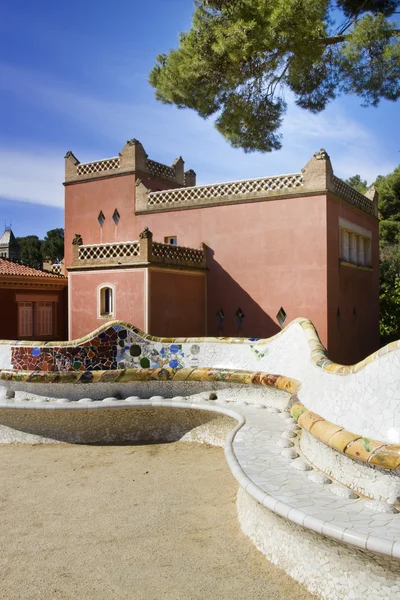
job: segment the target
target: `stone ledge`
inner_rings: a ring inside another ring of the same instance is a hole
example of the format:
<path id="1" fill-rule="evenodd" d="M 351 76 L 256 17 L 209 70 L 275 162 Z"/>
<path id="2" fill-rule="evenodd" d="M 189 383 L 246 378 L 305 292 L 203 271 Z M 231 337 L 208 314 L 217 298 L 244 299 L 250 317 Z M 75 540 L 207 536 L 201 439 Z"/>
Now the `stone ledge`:
<path id="1" fill-rule="evenodd" d="M 373 267 L 369 266 L 360 265 L 352 263 L 339 259 L 339 263 L 341 267 L 347 267 L 356 269 L 364 271 L 371 272 L 373 271 Z"/>

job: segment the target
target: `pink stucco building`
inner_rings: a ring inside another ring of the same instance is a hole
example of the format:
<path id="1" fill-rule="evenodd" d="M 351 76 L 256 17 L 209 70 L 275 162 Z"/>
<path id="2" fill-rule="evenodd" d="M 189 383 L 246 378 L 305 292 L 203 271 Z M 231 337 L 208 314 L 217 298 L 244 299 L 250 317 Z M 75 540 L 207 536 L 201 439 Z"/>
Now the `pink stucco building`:
<path id="1" fill-rule="evenodd" d="M 377 199 L 373 190 L 365 197 L 334 176 L 329 157 L 325 151 L 317 152 L 299 173 L 196 187 L 196 173 L 184 170 L 182 157 L 169 166 L 150 160 L 140 142 L 130 139 L 116 158 L 81 164 L 70 151 L 66 156 L 65 204 L 65 263 L 69 276 L 69 338 L 80 337 L 109 319 L 125 320 L 156 336 L 227 336 L 266 337 L 278 333 L 282 324 L 298 317 L 307 317 L 314 323 L 332 359 L 346 363 L 355 362 L 379 346 L 378 317 L 379 276 Z"/>

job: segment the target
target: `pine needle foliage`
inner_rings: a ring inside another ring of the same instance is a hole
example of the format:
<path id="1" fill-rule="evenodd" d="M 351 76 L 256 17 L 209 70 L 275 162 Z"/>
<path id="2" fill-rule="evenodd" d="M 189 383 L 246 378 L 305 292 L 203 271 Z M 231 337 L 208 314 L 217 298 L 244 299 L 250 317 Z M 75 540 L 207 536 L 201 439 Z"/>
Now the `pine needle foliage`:
<path id="1" fill-rule="evenodd" d="M 194 109 L 202 118 L 215 117 L 215 127 L 234 146 L 249 151 L 269 152 L 281 148 L 280 128 L 286 110 L 285 91 L 290 90 L 299 106 L 315 113 L 321 111 L 340 94 L 355 94 L 360 97 L 364 106 L 376 106 L 381 99 L 396 101 L 400 95 L 400 42 L 397 12 L 400 0 L 196 0 L 191 30 L 180 35 L 178 48 L 158 56 L 149 78 L 158 100 L 184 108 Z"/>

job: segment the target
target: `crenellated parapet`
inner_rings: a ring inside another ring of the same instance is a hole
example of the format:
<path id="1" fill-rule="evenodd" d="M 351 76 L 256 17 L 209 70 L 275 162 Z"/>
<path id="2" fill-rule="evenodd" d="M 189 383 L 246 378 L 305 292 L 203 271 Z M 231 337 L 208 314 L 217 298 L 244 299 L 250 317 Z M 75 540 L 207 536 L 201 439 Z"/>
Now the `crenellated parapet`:
<path id="1" fill-rule="evenodd" d="M 335 175 L 328 153 L 323 149 L 315 153 L 302 170 L 296 173 L 196 186 L 196 174 L 192 169 L 185 171 L 183 157 L 178 157 L 170 166 L 150 159 L 140 141 L 131 138 L 124 146 L 118 156 L 82 164 L 71 151 L 67 152 L 65 159 L 65 184 L 105 177 L 110 177 L 123 174 L 134 173 L 138 175 L 138 183 L 142 188 L 136 190 L 136 212 L 153 212 L 165 210 L 191 208 L 199 206 L 226 204 L 239 202 L 256 201 L 277 197 L 315 195 L 329 192 L 360 210 L 376 217 L 378 216 L 378 202 L 377 193 L 374 188 L 369 189 L 365 195 L 357 191 Z M 154 179 L 176 184 L 175 188 L 156 191 L 147 188 L 141 183 L 141 179 Z"/>
<path id="2" fill-rule="evenodd" d="M 149 158 L 141 142 L 135 139 L 127 140 L 125 145 L 117 156 L 96 161 L 81 163 L 71 151 L 68 151 L 65 156 L 65 182 L 66 184 L 93 179 L 131 173 L 137 173 L 144 177 L 164 180 L 180 186 L 196 185 L 196 173 L 192 170 L 184 171 L 184 161 L 181 156 L 175 160 L 171 166 L 166 165 L 150 159 Z"/>
<path id="3" fill-rule="evenodd" d="M 369 214 L 378 217 L 377 192 L 372 188 L 364 195 L 359 192 L 334 175 L 330 158 L 326 151 L 322 149 L 314 154 L 301 172 L 281 175 L 197 186 L 191 171 L 185 173 L 185 187 L 158 191 L 152 191 L 145 186 L 142 181 L 137 181 L 135 208 L 137 213 L 144 212 L 157 212 L 165 210 L 171 210 L 266 200 L 270 199 L 325 194 L 329 192 L 340 199 Z"/>

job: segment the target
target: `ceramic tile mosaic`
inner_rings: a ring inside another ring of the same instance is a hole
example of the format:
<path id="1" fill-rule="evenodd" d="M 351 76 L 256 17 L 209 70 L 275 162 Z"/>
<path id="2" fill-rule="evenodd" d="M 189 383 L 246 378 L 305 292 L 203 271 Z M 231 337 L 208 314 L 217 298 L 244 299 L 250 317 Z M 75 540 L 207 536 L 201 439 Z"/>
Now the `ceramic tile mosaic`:
<path id="1" fill-rule="evenodd" d="M 319 533 L 320 524 L 315 522 L 313 517 L 305 517 L 310 527 L 306 531 L 302 525 L 304 518 L 301 512 L 293 509 L 288 513 L 291 519 L 284 518 L 267 509 L 240 486 L 237 501 L 238 515 L 242 530 L 253 542 L 258 549 L 274 564 L 282 567 L 294 579 L 301 583 L 312 593 L 327 600 L 397 600 L 400 596 L 400 564 L 398 560 L 370 553 L 347 545 L 340 540 L 328 539 Z M 372 551 L 380 545 L 371 536 L 366 546 Z"/>
<path id="2" fill-rule="evenodd" d="M 121 335 L 126 335 L 126 329 L 121 330 L 118 325 L 100 332 L 90 340 L 79 344 L 52 346 L 41 345 L 23 346 L 12 346 L 11 364 L 15 370 L 48 371 L 66 372 L 71 371 L 87 371 L 117 369 L 117 350 Z"/>
<path id="3" fill-rule="evenodd" d="M 281 388 L 286 383 L 288 391 L 297 392 L 304 405 L 331 423 L 357 433 L 362 437 L 393 445 L 400 441 L 400 412 L 397 408 L 400 401 L 400 386 L 398 374 L 400 370 L 400 354 L 397 343 L 393 343 L 353 367 L 344 367 L 329 361 L 312 324 L 304 319 L 298 319 L 270 340 L 230 338 L 181 338 L 175 339 L 155 338 L 123 322 L 114 322 L 79 340 L 63 344 L 24 342 L 10 344 L 13 373 L 7 369 L 0 374 L 0 378 L 42 383 L 50 381 L 86 383 L 93 382 L 160 379 L 167 381 L 179 378 L 235 381 L 247 384 L 259 384 L 262 378 L 268 384 L 266 373 L 279 373 Z M 2 363 L 8 365 L 6 353 L 2 352 Z M 389 460 L 387 452 L 385 461 L 381 466 L 387 465 Z M 391 462 L 396 459 L 390 449 Z M 185 372 L 192 368 L 192 375 Z"/>

